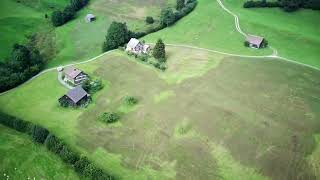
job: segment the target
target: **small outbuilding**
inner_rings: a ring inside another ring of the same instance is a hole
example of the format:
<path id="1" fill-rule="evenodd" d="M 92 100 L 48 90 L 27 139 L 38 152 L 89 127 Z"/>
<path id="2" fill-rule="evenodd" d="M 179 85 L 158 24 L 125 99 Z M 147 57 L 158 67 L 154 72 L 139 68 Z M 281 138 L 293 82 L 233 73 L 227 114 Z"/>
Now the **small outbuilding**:
<path id="1" fill-rule="evenodd" d="M 131 38 L 127 45 L 126 50 L 127 51 L 129 51 L 136 54 L 144 53 L 148 53 L 150 50 L 150 46 L 145 44 L 141 42 L 137 39 L 135 38 Z"/>
<path id="2" fill-rule="evenodd" d="M 87 14 L 85 18 L 86 22 L 91 22 L 96 20 L 96 17 L 92 14 Z"/>
<path id="3" fill-rule="evenodd" d="M 75 86 L 82 84 L 84 81 L 88 79 L 88 75 L 79 69 L 78 69 L 74 67 L 67 67 L 66 69 L 65 67 L 64 74 L 64 81 L 67 82 L 68 82 Z"/>
<path id="4" fill-rule="evenodd" d="M 81 86 L 77 86 L 69 91 L 66 95 L 62 96 L 59 100 L 60 104 L 66 104 L 73 107 L 79 106 L 86 103 L 90 98 L 90 94 L 87 93 Z"/>
<path id="5" fill-rule="evenodd" d="M 265 41 L 264 37 L 257 36 L 253 35 L 248 35 L 246 39 L 246 43 L 247 42 L 249 47 L 255 48 L 259 48 L 264 47 L 264 41 Z"/>

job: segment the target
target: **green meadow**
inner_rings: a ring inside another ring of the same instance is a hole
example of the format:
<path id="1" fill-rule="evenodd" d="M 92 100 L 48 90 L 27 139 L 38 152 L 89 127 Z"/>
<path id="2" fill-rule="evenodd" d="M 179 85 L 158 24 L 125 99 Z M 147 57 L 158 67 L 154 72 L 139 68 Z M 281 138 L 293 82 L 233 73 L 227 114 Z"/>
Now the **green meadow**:
<path id="1" fill-rule="evenodd" d="M 245 32 L 258 35 L 263 36 L 269 41 L 270 45 L 278 50 L 279 56 L 291 59 L 301 63 L 311 65 L 320 68 L 320 61 L 319 59 L 320 53 L 319 49 L 320 45 L 320 25 L 319 23 L 320 15 L 319 11 L 308 10 L 302 9 L 292 13 L 287 13 L 282 10 L 277 8 L 247 9 L 242 8 L 242 5 L 245 0 L 234 1 L 232 0 L 224 0 L 225 6 L 238 15 L 240 19 L 241 27 Z"/>
<path id="2" fill-rule="evenodd" d="M 168 69 L 164 72 L 159 71 L 151 66 L 138 61 L 121 51 L 117 51 L 106 55 L 93 62 L 77 66 L 92 76 L 101 78 L 106 85 L 104 89 L 93 96 L 93 103 L 86 109 L 65 109 L 58 106 L 57 98 L 68 91 L 57 80 L 57 72 L 52 71 L 13 91 L 0 97 L 1 111 L 45 126 L 72 146 L 88 156 L 95 163 L 117 177 L 125 179 L 232 179 L 240 177 L 244 179 L 291 179 L 297 177 L 308 179 L 318 178 L 319 141 L 317 140 L 320 132 L 318 120 L 320 103 L 316 93 L 320 90 L 318 76 L 320 72 L 304 67 L 270 58 L 242 58 L 229 56 L 192 49 L 168 47 Z M 98 120 L 102 112 L 120 112 L 121 120 L 115 124 L 106 125 Z M 123 97 L 130 95 L 138 98 L 140 103 L 129 109 L 123 105 Z"/>
<path id="3" fill-rule="evenodd" d="M 1 179 L 7 179 L 7 175 L 9 178 L 8 179 L 50 179 L 70 179 L 74 180 L 79 179 L 78 175 L 73 171 L 72 167 L 67 166 L 59 157 L 49 152 L 46 148 L 41 145 L 35 144 L 27 135 L 19 133 L 14 130 L 12 130 L 0 125 L 0 167 Z"/>

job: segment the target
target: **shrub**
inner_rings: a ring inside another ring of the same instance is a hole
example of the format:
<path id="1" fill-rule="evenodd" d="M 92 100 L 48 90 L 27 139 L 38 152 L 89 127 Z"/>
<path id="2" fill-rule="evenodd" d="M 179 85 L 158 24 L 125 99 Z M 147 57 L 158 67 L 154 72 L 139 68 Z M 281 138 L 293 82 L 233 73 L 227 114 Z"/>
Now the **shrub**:
<path id="1" fill-rule="evenodd" d="M 128 105 L 134 105 L 138 103 L 138 99 L 132 96 L 126 96 L 124 99 L 125 104 Z"/>
<path id="2" fill-rule="evenodd" d="M 81 85 L 84 90 L 88 92 L 90 91 L 91 87 L 90 82 L 91 84 L 90 79 L 86 79 L 82 84 L 83 85 Z"/>
<path id="3" fill-rule="evenodd" d="M 91 163 L 89 161 L 85 156 L 81 156 L 79 160 L 75 162 L 74 167 L 76 172 L 78 172 L 80 174 L 84 175 L 84 171 L 86 167 L 87 166 Z"/>
<path id="4" fill-rule="evenodd" d="M 31 130 L 31 134 L 34 141 L 42 144 L 44 143 L 49 133 L 50 132 L 46 129 L 42 127 L 37 125 L 33 125 Z"/>
<path id="5" fill-rule="evenodd" d="M 48 150 L 49 150 L 57 154 L 60 152 L 63 146 L 62 142 L 55 136 L 54 135 L 50 133 L 47 137 L 44 143 Z"/>
<path id="6" fill-rule="evenodd" d="M 147 62 L 148 60 L 148 55 L 146 54 L 142 54 L 138 56 L 138 59 L 144 62 Z"/>
<path id="7" fill-rule="evenodd" d="M 147 18 L 146 16 L 146 23 L 149 24 L 153 24 L 154 22 L 154 21 L 153 17 L 148 16 Z"/>
<path id="8" fill-rule="evenodd" d="M 161 25 L 165 26 L 169 26 L 173 24 L 174 24 L 174 23 L 176 20 L 175 15 L 172 9 L 170 8 L 166 8 L 161 11 L 160 21 Z"/>
<path id="9" fill-rule="evenodd" d="M 97 79 L 93 81 L 90 83 L 90 88 L 89 92 L 92 93 L 94 93 L 102 89 L 103 89 L 102 79 L 101 81 L 101 79 Z"/>
<path id="10" fill-rule="evenodd" d="M 245 41 L 244 44 L 245 47 L 249 47 L 250 45 L 251 44 L 247 41 Z"/>
<path id="11" fill-rule="evenodd" d="M 164 63 L 160 63 L 159 69 L 163 71 L 165 71 L 167 69 L 167 65 Z"/>
<path id="12" fill-rule="evenodd" d="M 176 8 L 178 11 L 185 7 L 185 0 L 176 0 Z"/>
<path id="13" fill-rule="evenodd" d="M 71 150 L 67 145 L 63 145 L 61 151 L 60 150 L 59 155 L 62 159 L 64 161 L 70 164 L 74 164 L 74 166 L 76 162 L 80 160 L 78 159 L 80 159 L 78 155 Z"/>
<path id="14" fill-rule="evenodd" d="M 120 118 L 120 117 L 117 113 L 111 112 L 106 112 L 102 114 L 102 118 L 101 116 L 103 122 L 109 123 L 113 123 L 119 120 Z"/>
<path id="15" fill-rule="evenodd" d="M 59 104 L 61 107 L 66 107 L 64 108 L 69 107 L 71 106 L 69 100 L 68 102 L 68 98 L 64 96 L 62 97 L 58 100 Z"/>
<path id="16" fill-rule="evenodd" d="M 29 132 L 29 130 L 30 126 L 31 126 L 29 122 L 25 121 L 22 120 L 6 114 L 0 112 L 0 124 L 2 124 L 6 126 L 14 129 L 20 132 Z"/>
<path id="17" fill-rule="evenodd" d="M 65 23 L 64 18 L 64 14 L 60 11 L 54 11 L 51 16 L 51 20 L 53 25 L 57 27 L 58 26 L 60 26 L 64 24 Z"/>
<path id="18" fill-rule="evenodd" d="M 262 48 L 263 46 L 263 48 L 268 46 L 268 41 L 265 39 L 264 39 L 261 45 Z"/>

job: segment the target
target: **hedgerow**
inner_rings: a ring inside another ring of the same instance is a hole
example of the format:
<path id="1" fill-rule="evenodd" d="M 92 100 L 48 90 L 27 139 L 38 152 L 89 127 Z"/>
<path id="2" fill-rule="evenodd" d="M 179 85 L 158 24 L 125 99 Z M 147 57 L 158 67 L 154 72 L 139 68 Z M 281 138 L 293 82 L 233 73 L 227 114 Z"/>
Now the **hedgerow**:
<path id="1" fill-rule="evenodd" d="M 35 142 L 42 144 L 49 150 L 57 155 L 65 162 L 72 166 L 78 174 L 82 176 L 86 179 L 99 180 L 112 180 L 116 178 L 101 169 L 91 162 L 86 156 L 82 155 L 78 152 L 69 147 L 67 144 L 57 137 L 47 129 L 39 125 L 34 124 L 6 114 L 1 112 L 0 113 L 0 124 L 24 133 L 30 135 Z"/>

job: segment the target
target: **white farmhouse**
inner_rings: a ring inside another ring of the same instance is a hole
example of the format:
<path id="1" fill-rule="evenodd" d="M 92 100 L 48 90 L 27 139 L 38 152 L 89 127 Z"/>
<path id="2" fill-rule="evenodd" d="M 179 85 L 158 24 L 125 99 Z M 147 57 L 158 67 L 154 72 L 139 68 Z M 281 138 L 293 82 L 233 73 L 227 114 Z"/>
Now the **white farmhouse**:
<path id="1" fill-rule="evenodd" d="M 150 51 L 150 46 L 145 44 L 141 42 L 137 39 L 135 38 L 131 38 L 127 45 L 126 50 L 127 51 L 128 51 L 132 52 L 136 54 L 147 53 Z"/>

